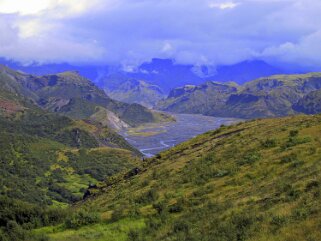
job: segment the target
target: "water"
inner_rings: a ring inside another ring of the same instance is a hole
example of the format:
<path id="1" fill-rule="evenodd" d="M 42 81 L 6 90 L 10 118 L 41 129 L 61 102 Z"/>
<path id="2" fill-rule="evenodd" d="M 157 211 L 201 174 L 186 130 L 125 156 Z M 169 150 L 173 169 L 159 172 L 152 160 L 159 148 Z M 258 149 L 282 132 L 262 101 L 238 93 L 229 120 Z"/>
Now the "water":
<path id="1" fill-rule="evenodd" d="M 213 117 L 191 114 L 170 114 L 175 117 L 176 121 L 171 123 L 161 124 L 154 124 L 150 125 L 138 130 L 128 130 L 121 133 L 131 145 L 135 147 L 143 153 L 147 157 L 151 157 L 162 151 L 170 148 L 178 144 L 194 137 L 207 131 L 216 129 L 222 125 L 222 124 L 227 125 L 241 121 L 240 119 L 228 118 L 223 118 Z"/>

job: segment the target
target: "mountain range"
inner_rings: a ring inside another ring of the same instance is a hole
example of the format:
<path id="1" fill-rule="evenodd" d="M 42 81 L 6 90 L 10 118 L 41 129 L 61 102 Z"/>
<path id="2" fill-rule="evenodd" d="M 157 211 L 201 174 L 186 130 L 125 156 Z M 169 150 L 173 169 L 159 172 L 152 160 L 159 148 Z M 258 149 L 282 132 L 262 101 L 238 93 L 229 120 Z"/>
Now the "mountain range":
<path id="1" fill-rule="evenodd" d="M 288 74 L 294 72 L 288 70 L 275 67 L 261 60 L 249 60 L 230 65 L 220 65 L 215 67 L 210 65 L 200 65 L 180 64 L 171 59 L 160 59 L 154 58 L 149 62 L 145 62 L 137 66 L 127 66 L 99 65 L 79 66 L 67 64 L 34 64 L 24 65 L 11 61 L 0 59 L 0 63 L 4 64 L 12 68 L 28 73 L 40 76 L 73 70 L 78 72 L 83 76 L 91 80 L 100 87 L 104 87 L 109 81 L 113 82 L 116 78 L 120 80 L 129 79 L 142 80 L 150 84 L 157 85 L 167 95 L 171 89 L 181 86 L 191 84 L 200 84 L 207 80 L 211 80 L 223 82 L 228 82 L 232 81 L 241 84 L 246 82 L 263 76 L 267 76 L 275 74 Z"/>
<path id="2" fill-rule="evenodd" d="M 224 83 L 209 81 L 199 86 L 189 85 L 171 90 L 167 99 L 160 101 L 156 107 L 161 110 L 180 113 L 192 113 L 225 117 L 253 118 L 272 117 L 290 115 L 300 113 L 314 114 L 320 112 L 320 105 L 321 73 L 307 73 L 309 74 L 286 75 L 274 75 L 253 80 L 241 85 L 234 83 Z"/>

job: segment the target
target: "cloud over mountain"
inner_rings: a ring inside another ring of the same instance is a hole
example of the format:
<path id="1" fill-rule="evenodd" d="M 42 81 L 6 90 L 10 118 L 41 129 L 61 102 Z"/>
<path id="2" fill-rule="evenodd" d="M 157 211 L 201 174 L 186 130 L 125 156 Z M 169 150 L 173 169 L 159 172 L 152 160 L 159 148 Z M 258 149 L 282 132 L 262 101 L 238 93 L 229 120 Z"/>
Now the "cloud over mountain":
<path id="1" fill-rule="evenodd" d="M 127 65 L 134 65 L 149 60 L 154 57 L 165 58 L 174 58 L 180 63 L 203 64 L 232 64 L 246 59 L 259 58 L 282 65 L 286 64 L 314 69 L 321 67 L 321 53 L 320 49 L 321 31 L 321 22 L 318 17 L 321 10 L 321 2 L 317 0 L 177 0 L 138 0 L 134 1 L 126 0 L 27 0 L 22 3 L 18 0 L 0 0 L 0 29 L 3 34 L 0 39 L 0 56 L 28 63 L 33 61 L 40 62 L 101 63 L 111 63 Z"/>

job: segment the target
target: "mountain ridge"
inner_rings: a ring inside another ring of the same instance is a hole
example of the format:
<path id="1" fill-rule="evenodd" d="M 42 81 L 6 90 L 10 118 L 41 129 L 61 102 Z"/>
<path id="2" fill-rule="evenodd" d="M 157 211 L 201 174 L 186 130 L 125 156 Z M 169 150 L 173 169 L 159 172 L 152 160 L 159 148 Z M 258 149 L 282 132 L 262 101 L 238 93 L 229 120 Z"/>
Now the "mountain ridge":
<path id="1" fill-rule="evenodd" d="M 215 82 L 206 82 L 205 84 L 191 88 L 187 88 L 185 92 L 183 87 L 172 90 L 167 99 L 159 102 L 156 108 L 165 111 L 183 113 L 193 113 L 226 117 L 251 118 L 257 118 L 289 115 L 298 113 L 294 105 L 311 92 L 321 89 L 321 73 L 316 72 L 307 74 L 293 75 L 275 75 L 261 78 L 251 81 L 239 86 L 234 84 L 220 83 L 226 88 L 226 92 L 223 94 L 219 87 L 214 85 Z M 316 101 L 316 106 L 321 104 Z M 211 89 L 207 88 L 210 86 L 214 87 Z"/>
<path id="2" fill-rule="evenodd" d="M 161 120 L 163 115 L 153 112 L 142 106 L 137 104 L 128 104 L 113 100 L 106 95 L 104 91 L 100 89 L 87 79 L 81 76 L 78 72 L 72 71 L 42 76 L 36 76 L 15 71 L 2 65 L 1 69 L 2 83 L 9 91 L 13 91 L 15 94 L 19 94 L 31 99 L 41 107 L 50 111 L 60 113 L 75 119 L 84 119 L 89 118 L 97 112 L 97 107 L 104 108 L 115 113 L 118 118 L 130 125 L 135 126 L 142 124 Z"/>

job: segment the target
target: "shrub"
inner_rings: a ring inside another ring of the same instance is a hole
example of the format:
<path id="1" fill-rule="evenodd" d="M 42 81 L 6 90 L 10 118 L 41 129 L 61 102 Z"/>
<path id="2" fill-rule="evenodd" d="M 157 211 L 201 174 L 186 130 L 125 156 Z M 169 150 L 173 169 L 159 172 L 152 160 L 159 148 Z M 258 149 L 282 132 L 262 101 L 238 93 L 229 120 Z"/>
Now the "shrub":
<path id="1" fill-rule="evenodd" d="M 65 227 L 68 228 L 75 229 L 80 227 L 86 225 L 97 223 L 100 221 L 100 217 L 96 212 L 92 212 L 80 211 L 66 218 L 65 223 Z"/>
<path id="2" fill-rule="evenodd" d="M 112 214 L 111 217 L 111 221 L 114 222 L 118 221 L 119 220 L 123 217 L 123 207 L 122 207 L 115 209 Z"/>
<path id="3" fill-rule="evenodd" d="M 183 206 L 182 202 L 177 202 L 177 203 L 171 206 L 170 205 L 169 212 L 172 213 L 178 213 L 182 211 L 183 211 Z"/>
<path id="4" fill-rule="evenodd" d="M 318 181 L 317 180 L 313 180 L 309 182 L 306 186 L 305 191 L 307 192 L 311 191 L 311 190 L 319 187 L 320 185 Z"/>
<path id="5" fill-rule="evenodd" d="M 136 200 L 137 203 L 144 204 L 150 203 L 157 200 L 158 196 L 159 196 L 155 188 L 151 188 L 150 190 L 144 193 L 138 198 Z"/>
<path id="6" fill-rule="evenodd" d="M 298 160 L 297 155 L 298 154 L 292 153 L 290 154 L 285 156 L 281 158 L 281 164 L 288 163 L 290 163 Z"/>
<path id="7" fill-rule="evenodd" d="M 291 137 L 295 137 L 298 136 L 299 132 L 298 130 L 291 130 L 289 133 L 290 138 Z"/>
<path id="8" fill-rule="evenodd" d="M 185 232 L 186 234 L 189 230 L 189 226 L 187 222 L 183 221 L 180 220 L 180 221 L 175 222 L 173 226 L 173 231 L 176 233 L 181 232 Z"/>
<path id="9" fill-rule="evenodd" d="M 273 216 L 271 222 L 271 224 L 277 227 L 277 228 L 281 227 L 287 223 L 287 218 L 282 216 Z"/>
<path id="10" fill-rule="evenodd" d="M 267 148 L 272 148 L 277 146 L 277 142 L 276 139 L 271 139 L 269 138 L 267 139 L 261 143 L 262 147 Z"/>
<path id="11" fill-rule="evenodd" d="M 165 202 L 157 202 L 159 203 L 155 203 L 154 202 L 153 207 L 158 213 L 159 214 L 160 214 L 166 210 L 166 206 Z"/>
<path id="12" fill-rule="evenodd" d="M 136 241 L 140 240 L 139 233 L 137 230 L 130 229 L 128 235 L 128 241 Z"/>
<path id="13" fill-rule="evenodd" d="M 261 157 L 260 153 L 259 153 L 255 151 L 251 151 L 247 153 L 243 156 L 242 160 L 238 161 L 238 164 L 243 165 L 248 164 L 252 164 L 257 161 L 261 159 Z"/>

